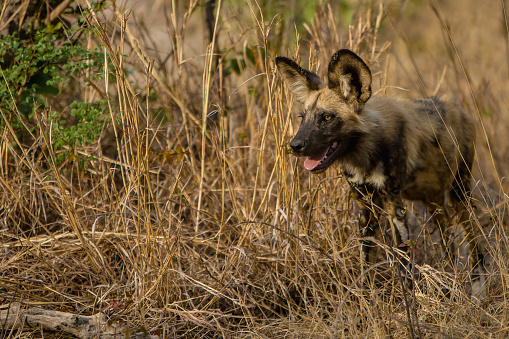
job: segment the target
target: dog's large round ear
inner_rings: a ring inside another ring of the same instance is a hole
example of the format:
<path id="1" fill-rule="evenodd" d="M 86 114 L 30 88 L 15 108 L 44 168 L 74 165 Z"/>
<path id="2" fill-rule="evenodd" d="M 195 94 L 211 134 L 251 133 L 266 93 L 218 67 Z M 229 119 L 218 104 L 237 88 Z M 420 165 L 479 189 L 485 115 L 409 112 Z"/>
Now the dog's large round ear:
<path id="1" fill-rule="evenodd" d="M 356 110 L 360 110 L 364 104 L 371 96 L 371 88 L 372 78 L 370 70 L 363 60 L 352 51 L 345 49 L 341 49 L 332 56 L 328 68 L 328 87 L 336 92 L 348 102 L 356 105 Z"/>
<path id="2" fill-rule="evenodd" d="M 312 91 L 316 91 L 325 86 L 324 82 L 314 73 L 302 68 L 295 62 L 289 58 L 278 56 L 276 59 L 276 65 L 290 91 L 294 94 L 296 99 L 301 102 L 304 102 L 308 97 Z"/>

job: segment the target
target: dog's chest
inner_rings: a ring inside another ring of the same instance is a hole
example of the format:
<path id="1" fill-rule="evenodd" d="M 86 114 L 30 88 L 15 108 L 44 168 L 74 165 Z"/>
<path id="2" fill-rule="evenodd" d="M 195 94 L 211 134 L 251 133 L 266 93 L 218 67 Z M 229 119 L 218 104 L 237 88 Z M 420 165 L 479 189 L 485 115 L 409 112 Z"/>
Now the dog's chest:
<path id="1" fill-rule="evenodd" d="M 353 166 L 347 163 L 341 164 L 342 171 L 345 177 L 349 183 L 364 185 L 368 184 L 378 189 L 382 189 L 385 185 L 387 178 L 384 172 L 383 164 L 379 163 L 376 167 L 369 171 Z"/>

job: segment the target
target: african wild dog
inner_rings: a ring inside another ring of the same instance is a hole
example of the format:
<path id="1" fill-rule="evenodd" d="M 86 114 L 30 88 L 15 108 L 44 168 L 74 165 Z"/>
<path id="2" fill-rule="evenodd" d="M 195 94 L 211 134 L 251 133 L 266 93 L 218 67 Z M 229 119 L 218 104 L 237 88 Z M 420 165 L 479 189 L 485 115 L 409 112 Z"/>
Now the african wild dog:
<path id="1" fill-rule="evenodd" d="M 473 161 L 475 131 L 473 119 L 461 109 L 450 103 L 434 98 L 407 100 L 385 97 L 371 97 L 371 71 L 361 58 L 350 50 L 342 49 L 333 55 L 328 66 L 328 83 L 323 82 L 316 74 L 302 68 L 292 60 L 285 57 L 276 57 L 276 64 L 286 84 L 303 106 L 301 126 L 290 144 L 295 156 L 307 156 L 303 167 L 314 173 L 321 173 L 337 160 L 355 196 L 360 210 L 360 225 L 363 237 L 373 237 L 379 226 L 378 217 L 383 208 L 388 214 L 397 245 L 407 250 L 409 236 L 404 199 L 421 201 L 433 212 L 434 220 L 442 229 L 442 235 L 449 218 L 445 211 L 445 195 L 449 193 L 451 203 L 462 211 L 459 221 L 463 226 L 470 248 L 470 263 L 473 270 L 474 290 L 479 289 L 482 283 L 484 270 L 482 253 L 476 241 L 466 207 L 470 204 L 470 172 Z M 362 243 L 363 258 L 368 262 L 373 262 L 372 248 L 374 244 L 365 238 Z"/>

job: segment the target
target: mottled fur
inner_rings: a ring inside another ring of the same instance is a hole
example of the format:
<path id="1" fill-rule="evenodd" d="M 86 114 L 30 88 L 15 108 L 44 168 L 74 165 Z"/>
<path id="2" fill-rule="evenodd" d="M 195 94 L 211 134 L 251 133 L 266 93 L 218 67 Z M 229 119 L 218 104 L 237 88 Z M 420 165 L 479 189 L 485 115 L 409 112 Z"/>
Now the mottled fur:
<path id="1" fill-rule="evenodd" d="M 374 236 L 379 224 L 379 214 L 382 207 L 389 215 L 389 220 L 395 229 L 396 245 L 406 248 L 409 235 L 403 199 L 421 201 L 434 212 L 438 207 L 444 211 L 435 213 L 434 221 L 444 228 L 449 220 L 444 204 L 446 194 L 450 193 L 450 200 L 458 209 L 464 211 L 460 219 L 468 237 L 470 248 L 470 260 L 476 280 L 480 280 L 483 272 L 483 256 L 475 239 L 466 209 L 470 203 L 470 170 L 473 162 L 475 130 L 472 118 L 454 104 L 435 98 L 408 100 L 386 97 L 371 97 L 371 74 L 367 65 L 355 54 L 348 50 L 339 50 L 331 59 L 328 71 L 328 83 L 323 82 L 316 74 L 303 69 L 290 59 L 282 57 L 276 58 L 276 63 L 285 83 L 303 105 L 301 128 L 290 143 L 295 155 L 308 157 L 305 164 L 313 172 L 320 173 L 333 163 L 338 162 L 356 197 L 360 208 L 360 224 L 364 237 Z M 366 240 L 363 244 L 363 250 L 366 260 L 370 260 L 372 243 Z"/>

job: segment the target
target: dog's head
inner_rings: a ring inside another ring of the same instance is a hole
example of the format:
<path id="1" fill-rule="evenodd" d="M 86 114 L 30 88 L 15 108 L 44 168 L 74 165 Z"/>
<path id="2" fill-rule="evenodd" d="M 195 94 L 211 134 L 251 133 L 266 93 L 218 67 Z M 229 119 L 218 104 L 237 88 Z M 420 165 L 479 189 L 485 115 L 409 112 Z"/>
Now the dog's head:
<path id="1" fill-rule="evenodd" d="M 296 99 L 304 105 L 303 110 L 300 115 L 302 119 L 301 125 L 295 137 L 291 140 L 290 145 L 295 155 L 307 157 L 304 163 L 306 169 L 315 173 L 321 173 L 335 161 L 347 152 L 352 144 L 364 131 L 358 114 L 371 95 L 371 72 L 362 59 L 350 50 L 342 49 L 335 53 L 331 58 L 328 68 L 328 83 L 323 82 L 316 74 L 302 68 L 291 59 L 284 57 L 276 57 L 276 64 L 287 86 L 294 94 Z"/>

